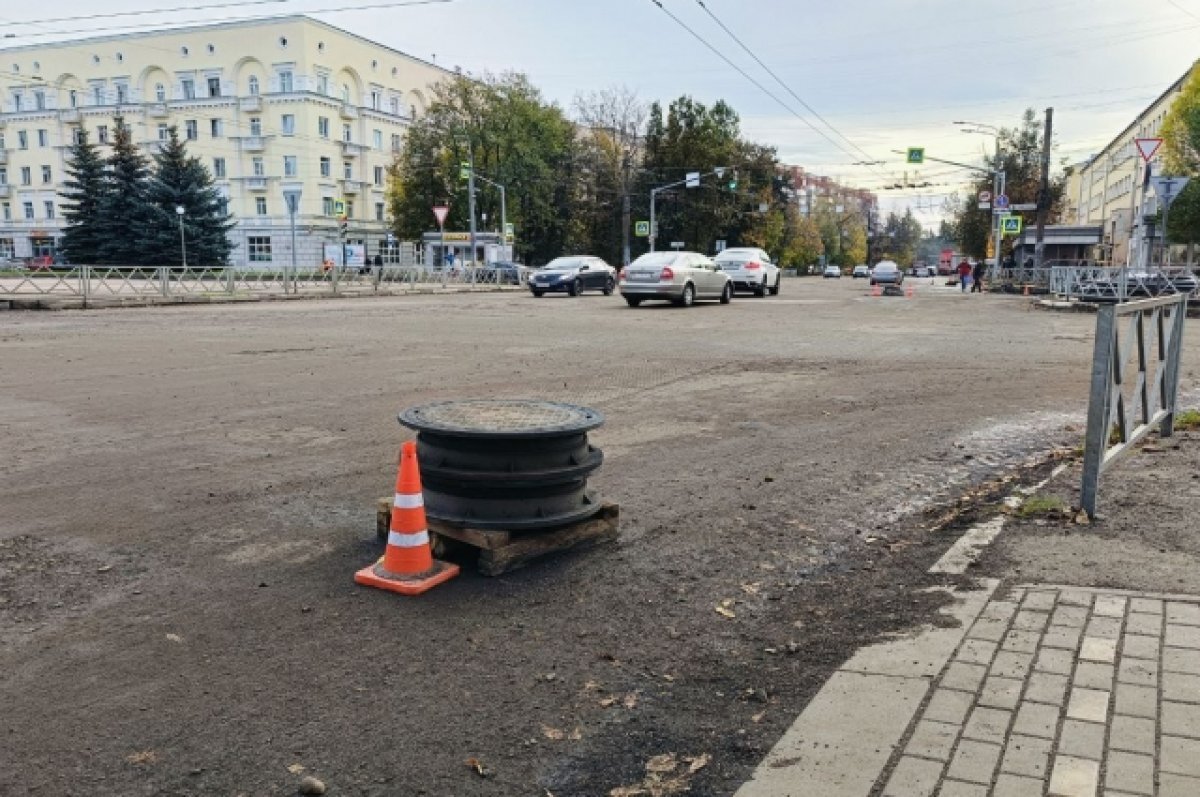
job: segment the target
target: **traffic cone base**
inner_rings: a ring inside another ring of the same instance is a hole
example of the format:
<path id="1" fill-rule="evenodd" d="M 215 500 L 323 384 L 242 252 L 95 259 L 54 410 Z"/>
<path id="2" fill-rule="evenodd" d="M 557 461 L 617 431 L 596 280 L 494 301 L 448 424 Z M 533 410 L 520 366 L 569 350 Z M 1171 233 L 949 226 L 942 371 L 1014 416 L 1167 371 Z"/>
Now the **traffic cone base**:
<path id="1" fill-rule="evenodd" d="M 376 563 L 360 570 L 355 574 L 354 581 L 361 585 L 371 586 L 405 595 L 419 595 L 459 575 L 460 569 L 457 565 L 433 559 L 433 568 L 421 573 L 411 574 L 391 573 L 384 568 L 382 556 Z"/>

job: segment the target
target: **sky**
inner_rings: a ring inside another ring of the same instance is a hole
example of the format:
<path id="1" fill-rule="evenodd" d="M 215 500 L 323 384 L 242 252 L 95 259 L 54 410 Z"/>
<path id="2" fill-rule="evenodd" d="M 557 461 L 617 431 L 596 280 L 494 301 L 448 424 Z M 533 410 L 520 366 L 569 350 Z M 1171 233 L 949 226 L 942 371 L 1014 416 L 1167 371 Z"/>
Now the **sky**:
<path id="1" fill-rule="evenodd" d="M 456 0 L 404 7 L 383 0 L 258 0 L 224 8 L 187 11 L 178 1 L 107 0 L 100 11 L 93 0 L 60 0 L 48 6 L 6 4 L 0 11 L 0 47 L 80 37 L 100 27 L 135 25 L 139 28 L 301 12 L 447 67 L 459 66 L 472 73 L 522 71 L 552 100 L 569 110 L 578 93 L 620 85 L 665 104 L 685 93 L 707 104 L 723 98 L 740 114 L 745 137 L 776 147 L 782 160 L 872 191 L 907 178 L 935 185 L 919 191 L 877 190 L 883 211 L 912 208 L 927 227 L 937 224 L 946 195 L 962 191 L 970 173 L 933 163 L 913 170 L 893 151 L 921 145 L 930 156 L 972 163 L 995 145 L 989 135 L 962 132 L 953 122 L 963 120 L 995 126 L 1015 126 L 1025 108 L 1055 107 L 1055 163 L 1074 163 L 1099 150 L 1200 58 L 1200 0 L 702 0 L 660 0 L 663 7 L 715 49 L 708 48 L 650 0 Z M 58 18 L 129 11 L 148 12 L 137 16 L 51 22 Z M 764 71 L 715 20 L 714 15 L 784 83 Z M 222 0 L 196 0 L 191 6 L 214 4 Z M 750 75 L 739 74 L 717 51 Z M 861 161 L 886 161 L 872 166 L 853 165 Z"/>

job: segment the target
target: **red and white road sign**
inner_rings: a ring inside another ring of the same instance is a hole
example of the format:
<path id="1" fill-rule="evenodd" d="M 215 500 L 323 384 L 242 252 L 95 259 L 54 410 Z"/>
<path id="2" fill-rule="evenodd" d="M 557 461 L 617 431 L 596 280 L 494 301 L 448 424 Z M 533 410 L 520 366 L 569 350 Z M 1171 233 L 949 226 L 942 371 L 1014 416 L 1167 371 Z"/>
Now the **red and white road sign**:
<path id="1" fill-rule="evenodd" d="M 983 190 L 979 192 L 978 198 L 978 202 L 983 203 L 987 203 L 991 201 L 992 197 L 991 191 Z"/>
<path id="2" fill-rule="evenodd" d="M 434 206 L 432 209 L 439 225 L 439 226 L 443 226 L 449 211 L 449 206 Z"/>
<path id="3" fill-rule="evenodd" d="M 1145 162 L 1149 163 L 1160 147 L 1163 141 L 1163 138 L 1135 138 L 1134 142 Z"/>

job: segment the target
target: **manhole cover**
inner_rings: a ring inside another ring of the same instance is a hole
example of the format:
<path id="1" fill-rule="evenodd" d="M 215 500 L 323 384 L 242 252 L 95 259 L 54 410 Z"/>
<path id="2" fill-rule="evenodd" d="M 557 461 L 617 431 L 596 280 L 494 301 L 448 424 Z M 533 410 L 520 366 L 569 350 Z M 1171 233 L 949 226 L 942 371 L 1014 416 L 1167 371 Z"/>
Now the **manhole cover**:
<path id="1" fill-rule="evenodd" d="M 584 433 L 603 424 L 604 418 L 600 413 L 589 408 L 562 403 L 534 400 L 481 399 L 435 403 L 408 409 L 399 415 L 399 421 L 404 425 L 420 432 L 469 437 L 537 437 Z"/>

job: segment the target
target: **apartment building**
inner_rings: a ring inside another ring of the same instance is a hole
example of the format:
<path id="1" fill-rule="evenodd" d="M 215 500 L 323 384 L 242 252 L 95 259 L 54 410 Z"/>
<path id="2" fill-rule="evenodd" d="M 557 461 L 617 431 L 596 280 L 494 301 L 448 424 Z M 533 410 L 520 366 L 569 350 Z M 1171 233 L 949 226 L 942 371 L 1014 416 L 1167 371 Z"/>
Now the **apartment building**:
<path id="1" fill-rule="evenodd" d="M 1159 137 L 1164 119 L 1192 70 L 1188 70 L 1135 118 L 1097 154 L 1072 168 L 1066 182 L 1066 200 L 1065 223 L 1082 226 L 1099 226 L 1103 229 L 1101 251 L 1096 254 L 1100 259 L 1118 264 L 1136 263 L 1139 244 L 1143 237 L 1142 217 L 1148 192 L 1143 189 L 1145 163 L 1135 144 L 1135 139 Z M 1160 149 L 1151 160 L 1153 174 L 1161 174 L 1163 153 Z M 1200 68 L 1199 61 L 1193 68 Z"/>
<path id="2" fill-rule="evenodd" d="M 237 222 L 233 264 L 243 266 L 291 262 L 290 220 L 285 193 L 301 192 L 297 218 L 297 262 L 320 263 L 324 245 L 338 242 L 338 211 L 345 208 L 351 242 L 365 243 L 371 256 L 385 248 L 388 214 L 385 196 L 387 169 L 402 146 L 406 127 L 428 107 L 432 86 L 453 73 L 309 17 L 280 17 L 104 37 L 0 50 L 0 256 L 53 256 L 61 241 L 63 225 L 59 193 L 69 146 L 76 129 L 86 127 L 92 141 L 104 145 L 112 141 L 114 116 L 122 115 L 147 156 L 156 152 L 174 124 L 190 150 L 207 165 Z"/>
<path id="3" fill-rule="evenodd" d="M 872 212 L 878 203 L 877 196 L 870 191 L 844 186 L 832 178 L 811 173 L 801 166 L 783 166 L 784 172 L 791 179 L 800 213 L 808 216 L 823 205 L 843 208 L 843 213 L 858 212 L 866 215 Z"/>

